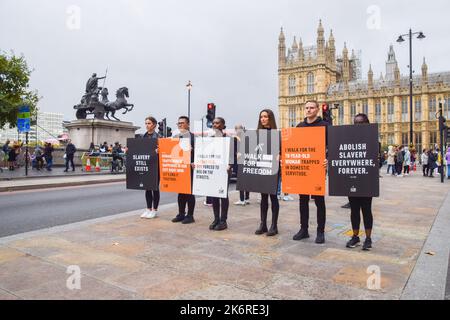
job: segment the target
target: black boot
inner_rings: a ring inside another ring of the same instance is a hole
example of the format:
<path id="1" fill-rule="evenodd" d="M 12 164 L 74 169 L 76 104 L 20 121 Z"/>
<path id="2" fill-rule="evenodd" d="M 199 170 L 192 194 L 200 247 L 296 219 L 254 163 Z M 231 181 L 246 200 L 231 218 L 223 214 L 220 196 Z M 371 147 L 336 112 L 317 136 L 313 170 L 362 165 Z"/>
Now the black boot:
<path id="1" fill-rule="evenodd" d="M 272 223 L 270 228 L 267 234 L 265 235 L 270 236 L 274 236 L 274 235 L 278 234 L 277 224 L 278 216 L 278 212 L 274 213 L 273 211 L 272 216 Z"/>
<path id="2" fill-rule="evenodd" d="M 214 230 L 216 226 L 220 223 L 220 216 L 219 212 L 214 212 L 214 220 L 209 227 L 210 230 Z"/>
<path id="3" fill-rule="evenodd" d="M 267 210 L 265 213 L 261 208 L 261 214 L 260 212 L 261 218 L 261 222 L 259 227 L 255 232 L 256 235 L 260 235 L 267 232 L 268 231 L 267 226 Z"/>

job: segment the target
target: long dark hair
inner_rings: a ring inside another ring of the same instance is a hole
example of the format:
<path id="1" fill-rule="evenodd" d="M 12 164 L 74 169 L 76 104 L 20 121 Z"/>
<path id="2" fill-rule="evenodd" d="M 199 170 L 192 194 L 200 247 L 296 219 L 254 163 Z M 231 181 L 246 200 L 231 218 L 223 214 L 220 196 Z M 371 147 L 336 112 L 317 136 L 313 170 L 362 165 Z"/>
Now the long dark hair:
<path id="1" fill-rule="evenodd" d="M 355 115 L 354 120 L 354 124 L 370 124 L 370 122 L 367 115 L 363 113 L 357 113 L 359 114 Z M 362 120 L 361 122 L 355 123 L 355 121 L 357 118 L 361 118 Z"/>
<path id="2" fill-rule="evenodd" d="M 277 129 L 277 127 L 275 117 L 273 111 L 269 109 L 262 109 L 259 114 L 258 125 L 257 129 L 265 129 L 261 123 L 261 115 L 264 111 L 265 112 L 268 114 L 269 118 L 269 125 L 271 129 Z"/>

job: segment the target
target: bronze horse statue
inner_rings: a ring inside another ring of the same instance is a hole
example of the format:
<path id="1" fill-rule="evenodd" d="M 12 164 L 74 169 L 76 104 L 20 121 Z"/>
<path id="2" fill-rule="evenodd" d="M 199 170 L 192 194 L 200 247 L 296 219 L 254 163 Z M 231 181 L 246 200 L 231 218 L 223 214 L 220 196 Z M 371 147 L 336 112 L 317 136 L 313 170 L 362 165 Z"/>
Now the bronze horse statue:
<path id="1" fill-rule="evenodd" d="M 126 99 L 129 97 L 128 87 L 120 87 L 116 92 L 116 101 L 110 102 L 107 97 L 108 93 L 107 88 L 103 88 L 101 92 L 102 98 L 102 102 L 105 106 L 105 115 L 108 120 L 111 120 L 108 113 L 111 113 L 111 117 L 119 121 L 121 120 L 115 117 L 115 111 L 122 109 L 126 110 L 121 114 L 125 114 L 133 109 L 134 104 L 129 104 Z"/>

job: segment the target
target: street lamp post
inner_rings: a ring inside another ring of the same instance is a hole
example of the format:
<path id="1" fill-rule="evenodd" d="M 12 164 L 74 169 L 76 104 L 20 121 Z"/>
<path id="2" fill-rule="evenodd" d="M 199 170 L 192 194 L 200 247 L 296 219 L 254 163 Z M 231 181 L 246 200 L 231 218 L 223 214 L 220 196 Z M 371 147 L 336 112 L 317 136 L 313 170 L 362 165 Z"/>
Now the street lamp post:
<path id="1" fill-rule="evenodd" d="M 188 117 L 190 120 L 190 92 L 192 88 L 192 85 L 190 80 L 189 80 L 187 85 L 186 86 L 188 90 Z"/>
<path id="2" fill-rule="evenodd" d="M 396 42 L 400 43 L 404 42 L 404 41 L 403 37 L 408 36 L 409 38 L 409 72 L 410 70 L 409 77 L 409 90 L 410 110 L 410 145 L 414 144 L 413 143 L 413 114 L 412 116 L 413 107 L 412 109 L 413 103 L 413 79 L 412 58 L 412 36 L 418 34 L 417 38 L 420 39 L 426 38 L 422 31 L 418 32 L 414 32 L 414 34 L 411 29 L 409 29 L 409 33 L 400 35 Z"/>

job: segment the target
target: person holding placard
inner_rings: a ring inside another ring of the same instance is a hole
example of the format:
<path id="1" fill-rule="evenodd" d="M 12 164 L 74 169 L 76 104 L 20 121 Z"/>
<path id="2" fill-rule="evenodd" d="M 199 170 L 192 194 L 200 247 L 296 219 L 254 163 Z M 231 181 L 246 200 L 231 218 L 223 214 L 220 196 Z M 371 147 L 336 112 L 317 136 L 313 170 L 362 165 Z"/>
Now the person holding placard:
<path id="1" fill-rule="evenodd" d="M 360 242 L 359 234 L 360 224 L 360 212 L 362 212 L 366 236 L 362 249 L 364 250 L 368 250 L 372 248 L 372 244 L 371 237 L 373 222 L 372 207 L 372 197 L 348 197 L 350 203 L 351 211 L 351 222 L 352 226 L 353 234 L 352 238 L 347 242 L 346 247 L 351 248 L 355 248 Z M 370 123 L 368 118 L 366 114 L 359 113 L 355 116 L 354 121 L 354 125 L 362 125 Z"/>
<path id="2" fill-rule="evenodd" d="M 329 123 L 325 121 L 318 115 L 319 111 L 319 104 L 316 100 L 306 101 L 305 108 L 305 117 L 304 121 L 298 124 L 297 127 L 312 127 L 323 126 L 328 127 Z M 309 203 L 310 195 L 300 194 L 300 221 L 301 227 L 298 233 L 293 236 L 293 240 L 300 240 L 309 238 L 308 228 L 309 226 Z M 326 214 L 325 197 L 313 195 L 317 209 L 317 235 L 314 243 L 321 244 L 325 242 L 325 232 Z M 323 165 L 325 170 L 327 165 L 327 159 L 324 159 Z"/>
<path id="3" fill-rule="evenodd" d="M 227 229 L 227 219 L 228 215 L 229 203 L 228 190 L 226 198 L 212 197 L 212 203 L 214 215 L 214 220 L 209 227 L 210 231 L 211 230 L 219 231 Z M 225 120 L 221 117 L 216 117 L 212 123 L 214 132 L 213 137 L 226 137 L 226 133 L 222 132 L 226 128 L 225 124 Z M 228 166 L 228 178 L 230 171 L 230 166 Z"/>
<path id="4" fill-rule="evenodd" d="M 260 210 L 261 220 L 259 228 L 255 232 L 256 235 L 260 235 L 266 233 L 266 236 L 273 236 L 278 234 L 277 224 L 279 213 L 279 203 L 276 192 L 275 194 L 261 194 Z M 277 130 L 277 127 L 274 114 L 272 110 L 268 109 L 263 109 L 259 115 L 258 130 Z M 268 203 L 269 195 L 271 200 L 272 220 L 270 229 L 268 231 L 267 226 Z"/>
<path id="5" fill-rule="evenodd" d="M 146 190 L 145 195 L 146 199 L 147 207 L 144 212 L 141 216 L 141 218 L 145 218 L 150 219 L 158 217 L 157 211 L 160 199 L 160 194 L 159 190 Z M 155 130 L 157 124 L 157 120 L 154 117 L 150 116 L 145 119 L 146 133 L 142 136 L 143 138 L 158 139 L 158 135 Z M 157 165 L 160 162 L 156 161 Z M 159 172 L 159 170 L 156 171 Z"/>
<path id="6" fill-rule="evenodd" d="M 179 193 L 178 196 L 178 204 L 179 212 L 176 217 L 172 219 L 173 223 L 180 222 L 183 224 L 189 224 L 195 222 L 194 217 L 194 211 L 196 202 L 194 194 L 183 194 Z M 194 161 L 194 135 L 189 131 L 190 127 L 190 119 L 186 116 L 179 116 L 177 124 L 179 130 L 179 134 L 175 135 L 174 138 L 182 138 L 189 139 L 190 143 L 191 151 L 191 166 Z M 187 215 L 186 213 L 186 204 L 188 209 Z M 192 170 L 191 172 L 191 181 L 192 179 Z"/>

